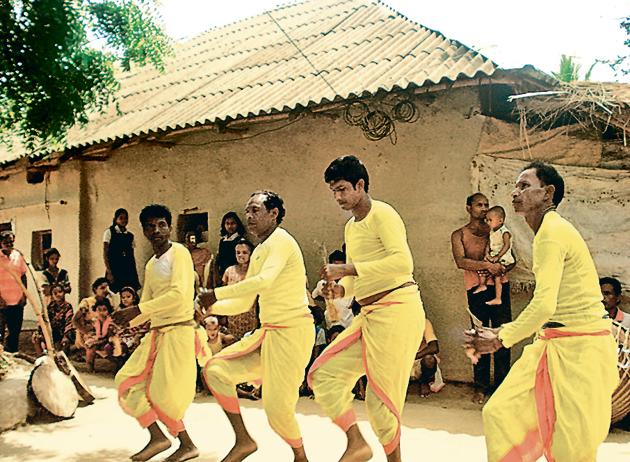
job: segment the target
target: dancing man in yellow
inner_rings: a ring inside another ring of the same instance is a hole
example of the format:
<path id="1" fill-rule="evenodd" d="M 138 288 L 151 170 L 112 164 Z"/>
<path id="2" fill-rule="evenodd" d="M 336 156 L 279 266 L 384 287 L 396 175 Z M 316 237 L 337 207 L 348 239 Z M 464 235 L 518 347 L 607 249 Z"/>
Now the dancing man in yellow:
<path id="1" fill-rule="evenodd" d="M 171 447 L 171 443 L 156 422 L 161 421 L 172 435 L 179 439 L 181 446 L 165 461 L 180 462 L 197 457 L 199 452 L 187 434 L 182 419 L 186 410 L 194 399 L 196 384 L 196 354 L 201 365 L 211 357 L 204 331 L 195 328 L 196 324 L 193 320 L 194 306 L 194 288 L 193 263 L 189 252 L 184 246 L 170 241 L 171 225 L 171 213 L 164 205 L 150 205 L 141 210 L 140 219 L 145 237 L 151 242 L 154 254 L 146 265 L 142 296 L 139 304 L 116 312 L 113 316 L 115 323 L 133 327 L 151 321 L 151 330 L 143 338 L 140 344 L 115 378 L 120 405 L 126 413 L 136 418 L 142 427 L 148 428 L 150 440 L 146 447 L 130 458 L 135 461 L 145 461 Z"/>
<path id="2" fill-rule="evenodd" d="M 400 422 L 411 370 L 424 331 L 425 317 L 417 285 L 413 278 L 413 260 L 407 241 L 405 226 L 397 212 L 389 204 L 371 199 L 368 193 L 369 177 L 365 167 L 356 156 L 344 156 L 333 161 L 325 172 L 325 179 L 342 209 L 351 211 L 353 216 L 345 226 L 347 264 L 328 264 L 322 270 L 322 278 L 330 282 L 325 286 L 324 293 L 327 298 L 333 298 L 353 296 L 361 307 L 361 313 L 327 348 L 312 366 L 307 376 L 316 400 L 347 436 L 347 448 L 340 461 L 345 462 L 366 461 L 372 458 L 372 451 L 358 429 L 352 406 L 353 398 L 352 389 L 357 380 L 365 374 L 368 379 L 366 402 L 369 420 L 385 451 L 388 461 L 400 461 Z"/>
<path id="3" fill-rule="evenodd" d="M 295 413 L 299 390 L 314 344 L 314 330 L 312 317 L 309 312 L 305 286 L 306 272 L 300 247 L 292 236 L 279 226 L 285 214 L 283 200 L 270 190 L 253 193 L 245 208 L 248 230 L 261 241 L 252 254 L 246 278 L 240 282 L 200 294 L 199 303 L 214 315 L 234 315 L 247 312 L 259 297 L 261 328 L 249 336 L 223 350 L 209 361 L 203 371 L 203 376 L 208 387 L 224 410 L 235 432 L 236 440 L 235 445 L 222 461 L 227 462 L 240 462 L 255 451 L 258 447 L 245 428 L 240 412 L 235 385 L 244 382 L 263 382 L 262 402 L 270 425 L 293 449 L 295 462 L 307 461 Z"/>
<path id="4" fill-rule="evenodd" d="M 476 357 L 493 352 L 504 346 L 508 348 L 535 333 L 537 337 L 532 344 L 527 346 L 503 382 L 483 409 L 483 417 L 489 461 L 535 461 L 543 454 L 548 461 L 567 462 L 595 462 L 598 447 L 607 435 L 611 418 L 611 396 L 618 382 L 616 345 L 611 334 L 611 321 L 605 315 L 595 266 L 585 242 L 574 226 L 555 211 L 564 196 L 564 181 L 554 167 L 535 161 L 521 172 L 512 195 L 515 212 L 523 216 L 535 234 L 533 245 L 533 268 L 536 284 L 533 298 L 517 319 L 497 329 L 481 328 L 474 334 L 467 334 L 467 347 L 474 350 Z"/>

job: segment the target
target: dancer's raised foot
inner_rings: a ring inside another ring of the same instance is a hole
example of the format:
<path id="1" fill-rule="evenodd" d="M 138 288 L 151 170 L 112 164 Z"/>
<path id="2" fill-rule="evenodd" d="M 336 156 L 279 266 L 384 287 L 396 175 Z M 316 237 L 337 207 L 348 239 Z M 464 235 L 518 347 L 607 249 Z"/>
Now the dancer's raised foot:
<path id="1" fill-rule="evenodd" d="M 247 438 L 236 442 L 235 444 L 228 454 L 223 458 L 221 462 L 240 462 L 258 450 L 257 445 L 253 439 Z"/>
<path id="2" fill-rule="evenodd" d="M 147 461 L 152 458 L 156 455 L 164 451 L 165 451 L 171 447 L 171 443 L 169 439 L 165 437 L 152 437 L 148 444 L 142 450 L 135 454 L 130 457 L 131 460 L 141 462 Z"/>

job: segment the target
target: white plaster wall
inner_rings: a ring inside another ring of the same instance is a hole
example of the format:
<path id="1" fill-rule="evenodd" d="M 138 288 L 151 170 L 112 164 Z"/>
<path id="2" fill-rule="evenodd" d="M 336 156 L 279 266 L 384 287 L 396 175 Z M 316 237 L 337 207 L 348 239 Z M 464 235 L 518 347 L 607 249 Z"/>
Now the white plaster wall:
<path id="1" fill-rule="evenodd" d="M 52 246 L 58 248 L 62 256 L 60 266 L 68 270 L 73 291 L 67 298 L 76 308 L 79 292 L 79 255 L 80 251 L 78 218 L 79 214 L 79 188 L 80 168 L 78 162 L 67 162 L 60 170 L 49 173 L 49 181 L 37 184 L 27 184 L 25 173 L 11 176 L 7 179 L 0 181 L 0 222 L 12 222 L 16 238 L 15 247 L 23 252 L 28 262 L 31 262 L 31 240 L 33 231 L 52 229 Z M 25 318 L 35 320 L 33 311 L 29 306 L 25 312 Z M 35 296 L 33 280 L 29 276 L 28 283 L 30 292 Z"/>

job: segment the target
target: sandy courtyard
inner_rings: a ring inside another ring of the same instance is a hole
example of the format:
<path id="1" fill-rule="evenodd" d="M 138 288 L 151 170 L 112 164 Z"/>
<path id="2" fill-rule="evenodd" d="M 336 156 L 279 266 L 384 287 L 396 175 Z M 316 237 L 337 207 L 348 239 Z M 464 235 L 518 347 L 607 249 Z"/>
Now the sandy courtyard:
<path id="1" fill-rule="evenodd" d="M 86 462 L 91 461 L 114 462 L 128 460 L 128 456 L 143 446 L 146 441 L 146 432 L 119 409 L 111 377 L 85 374 L 86 378 L 99 398 L 94 404 L 77 410 L 74 418 L 66 421 L 26 426 L 0 434 L 0 460 L 4 462 Z M 485 461 L 485 448 L 481 430 L 481 413 L 475 405 L 467 404 L 455 385 L 449 385 L 441 394 L 423 402 L 416 398 L 407 404 L 403 420 L 402 446 L 405 461 Z M 233 443 L 233 435 L 221 410 L 212 397 L 199 395 L 188 411 L 185 419 L 190 435 L 201 451 L 199 461 L 216 462 L 227 452 Z M 301 398 L 298 407 L 298 420 L 303 432 L 306 450 L 311 462 L 330 462 L 338 460 L 344 448 L 344 435 L 321 412 L 313 400 Z M 250 457 L 246 462 L 279 462 L 292 460 L 290 450 L 280 438 L 270 430 L 260 402 L 241 401 L 245 421 L 259 446 L 259 451 Z M 615 430 L 600 449 L 598 461 L 615 462 L 630 461 L 630 433 Z M 361 428 L 375 451 L 374 461 L 386 461 L 378 442 L 368 424 L 363 403 L 354 401 Z M 172 450 L 152 460 L 162 461 Z"/>

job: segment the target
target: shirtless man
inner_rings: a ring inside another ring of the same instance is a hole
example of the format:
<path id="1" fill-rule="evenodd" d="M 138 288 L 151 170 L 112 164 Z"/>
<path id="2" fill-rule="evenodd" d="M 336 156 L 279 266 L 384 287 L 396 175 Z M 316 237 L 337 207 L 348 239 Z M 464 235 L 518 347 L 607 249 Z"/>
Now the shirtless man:
<path id="1" fill-rule="evenodd" d="M 503 324 L 511 321 L 511 311 L 509 281 L 503 284 L 501 297 L 503 301 L 501 305 L 490 306 L 485 303 L 494 297 L 494 290 L 488 290 L 478 293 L 474 293 L 480 283 L 479 272 L 487 272 L 494 276 L 503 275 L 507 269 L 499 263 L 494 263 L 484 260 L 490 229 L 485 220 L 489 205 L 488 200 L 483 194 L 478 192 L 468 197 L 466 203 L 466 209 L 470 217 L 469 222 L 452 233 L 451 240 L 453 257 L 458 268 L 464 270 L 464 280 L 470 312 L 482 322 L 484 326 L 497 328 Z M 475 394 L 472 400 L 480 404 L 484 402 L 486 395 L 490 393 L 490 355 L 484 355 L 474 366 L 474 374 Z M 499 386 L 509 371 L 510 365 L 510 349 L 503 348 L 494 353 L 494 389 Z M 494 284 L 489 279 L 488 284 Z"/>

